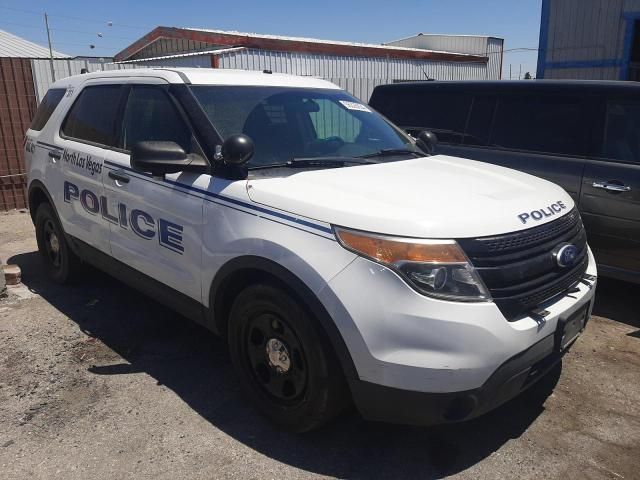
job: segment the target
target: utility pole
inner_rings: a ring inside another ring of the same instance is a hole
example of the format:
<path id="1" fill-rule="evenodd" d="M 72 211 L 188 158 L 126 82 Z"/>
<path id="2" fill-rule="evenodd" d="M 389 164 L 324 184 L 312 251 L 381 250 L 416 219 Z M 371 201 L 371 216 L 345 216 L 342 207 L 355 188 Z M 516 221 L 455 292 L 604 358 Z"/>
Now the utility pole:
<path id="1" fill-rule="evenodd" d="M 48 43 L 50 58 L 50 66 L 52 78 L 53 83 L 54 82 L 56 81 L 55 74 L 52 49 L 50 31 L 48 23 L 48 17 L 47 13 L 44 13 L 45 23 L 46 29 L 47 31 Z"/>
<path id="2" fill-rule="evenodd" d="M 513 65 L 509 64 L 509 79 L 512 80 L 512 66 Z"/>
<path id="3" fill-rule="evenodd" d="M 519 75 L 518 80 L 521 80 L 522 78 L 522 64 L 520 64 L 519 69 Z"/>

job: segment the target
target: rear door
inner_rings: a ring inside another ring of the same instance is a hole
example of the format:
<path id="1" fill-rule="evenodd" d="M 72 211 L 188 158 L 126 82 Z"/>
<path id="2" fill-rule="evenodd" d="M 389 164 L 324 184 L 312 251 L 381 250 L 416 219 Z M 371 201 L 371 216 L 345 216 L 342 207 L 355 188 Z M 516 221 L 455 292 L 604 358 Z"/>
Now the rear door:
<path id="1" fill-rule="evenodd" d="M 635 273 L 636 278 L 640 277 L 640 100 L 621 97 L 603 98 L 601 132 L 596 149 L 587 161 L 583 182 L 580 206 L 590 243 L 599 265 Z"/>
<path id="2" fill-rule="evenodd" d="M 122 94 L 122 84 L 105 84 L 103 80 L 87 84 L 79 91 L 68 93 L 74 97 L 73 104 L 62 123 L 61 128 L 54 134 L 54 145 L 59 148 L 59 157 L 56 161 L 61 167 L 62 174 L 61 183 L 53 187 L 58 191 L 62 201 L 58 201 L 56 206 L 65 232 L 91 245 L 105 253 L 109 253 L 109 225 L 104 216 L 102 205 L 104 194 L 102 175 L 104 158 L 115 143 L 115 121 Z"/>
<path id="3" fill-rule="evenodd" d="M 488 93 L 474 96 L 471 111 L 461 146 L 445 148 L 442 152 L 513 168 L 551 181 L 561 186 L 578 202 L 587 146 L 588 130 L 585 119 L 589 106 L 580 96 L 541 94 L 507 94 L 501 95 Z"/>

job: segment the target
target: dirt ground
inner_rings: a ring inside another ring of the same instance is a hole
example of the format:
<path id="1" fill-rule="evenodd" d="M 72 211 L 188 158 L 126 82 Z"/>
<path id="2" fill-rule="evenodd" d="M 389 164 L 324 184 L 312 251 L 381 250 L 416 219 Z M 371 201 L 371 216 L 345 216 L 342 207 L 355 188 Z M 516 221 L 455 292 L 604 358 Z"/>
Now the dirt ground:
<path id="1" fill-rule="evenodd" d="M 90 271 L 81 285 L 60 288 L 47 280 L 43 274 L 28 213 L 0 214 L 0 259 L 22 266 L 24 286 L 10 289 L 9 297 L 0 301 L 0 472 L 1 479 L 180 478 L 294 479 L 299 478 L 428 478 L 451 476 L 458 478 L 583 478 L 640 479 L 640 286 L 600 279 L 594 317 L 561 366 L 526 393 L 492 413 L 470 422 L 438 428 L 416 428 L 367 423 L 351 412 L 319 431 L 304 435 L 281 433 L 260 417 L 240 394 L 223 340 L 98 272 Z"/>

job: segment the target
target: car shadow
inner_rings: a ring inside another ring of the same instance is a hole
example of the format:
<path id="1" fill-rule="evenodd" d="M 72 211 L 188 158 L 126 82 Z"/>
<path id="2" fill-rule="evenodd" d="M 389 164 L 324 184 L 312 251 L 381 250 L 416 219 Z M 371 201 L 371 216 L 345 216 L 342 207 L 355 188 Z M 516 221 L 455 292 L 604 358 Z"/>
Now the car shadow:
<path id="1" fill-rule="evenodd" d="M 640 329 L 640 312 L 637 307 L 640 296 L 640 284 L 633 284 L 609 278 L 599 277 L 596 294 L 596 299 L 593 310 L 593 314 L 599 316 L 616 320 L 617 321 Z"/>
<path id="2" fill-rule="evenodd" d="M 461 472 L 489 456 L 509 440 L 520 436 L 544 410 L 544 402 L 552 392 L 560 376 L 561 364 L 524 394 L 485 416 L 468 422 L 430 428 L 387 425 L 363 421 L 356 412 L 350 411 L 318 431 L 300 435 L 279 431 L 257 414 L 239 390 L 223 340 L 100 272 L 90 269 L 80 285 L 60 287 L 46 279 L 38 252 L 15 255 L 8 261 L 22 267 L 23 283 L 76 323 L 83 332 L 99 340 L 122 357 L 122 363 L 89 366 L 88 370 L 95 375 L 114 375 L 144 372 L 175 393 L 195 411 L 217 428 L 260 453 L 281 462 L 310 472 L 343 478 L 436 478 Z"/>

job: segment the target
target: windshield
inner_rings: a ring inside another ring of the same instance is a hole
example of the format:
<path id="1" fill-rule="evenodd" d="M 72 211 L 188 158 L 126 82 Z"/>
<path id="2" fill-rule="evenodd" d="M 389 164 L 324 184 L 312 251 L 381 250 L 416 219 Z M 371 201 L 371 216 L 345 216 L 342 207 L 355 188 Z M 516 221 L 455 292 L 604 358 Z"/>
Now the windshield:
<path id="1" fill-rule="evenodd" d="M 378 153 L 384 150 L 416 150 L 410 138 L 378 114 L 354 97 L 341 90 L 325 89 L 309 89 L 285 87 L 225 86 L 192 86 L 192 91 L 212 123 L 223 138 L 240 133 L 247 135 L 254 141 L 255 154 L 248 164 L 249 168 L 283 163 L 299 158 L 348 157 L 359 157 Z M 381 156 L 379 161 L 389 161 L 393 156 Z"/>

